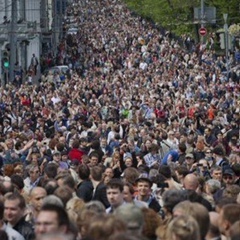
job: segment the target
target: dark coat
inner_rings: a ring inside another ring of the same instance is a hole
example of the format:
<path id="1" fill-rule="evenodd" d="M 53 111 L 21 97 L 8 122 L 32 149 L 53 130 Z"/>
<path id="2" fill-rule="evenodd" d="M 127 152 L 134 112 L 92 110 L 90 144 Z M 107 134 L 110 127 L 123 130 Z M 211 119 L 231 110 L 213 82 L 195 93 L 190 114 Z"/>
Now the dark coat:
<path id="1" fill-rule="evenodd" d="M 106 209 L 107 208 L 110 206 L 110 205 L 108 201 L 106 191 L 106 187 L 104 183 L 100 182 L 97 186 L 93 195 L 92 200 L 97 200 L 101 202 L 102 202 Z"/>
<path id="2" fill-rule="evenodd" d="M 157 198 L 152 198 L 150 203 L 149 204 L 149 208 L 153 209 L 155 212 L 159 213 L 161 209 L 161 207 L 157 200 L 155 199 Z"/>
<path id="3" fill-rule="evenodd" d="M 83 199 L 84 202 L 88 202 L 92 200 L 93 188 L 92 182 L 89 180 L 83 180 L 78 186 L 76 193 L 79 198 Z"/>
<path id="4" fill-rule="evenodd" d="M 25 239 L 26 240 L 34 240 L 35 238 L 34 230 L 32 224 L 31 224 L 25 220 L 25 217 L 23 217 L 23 218 L 19 220 L 19 222 L 12 228 L 21 234 Z"/>

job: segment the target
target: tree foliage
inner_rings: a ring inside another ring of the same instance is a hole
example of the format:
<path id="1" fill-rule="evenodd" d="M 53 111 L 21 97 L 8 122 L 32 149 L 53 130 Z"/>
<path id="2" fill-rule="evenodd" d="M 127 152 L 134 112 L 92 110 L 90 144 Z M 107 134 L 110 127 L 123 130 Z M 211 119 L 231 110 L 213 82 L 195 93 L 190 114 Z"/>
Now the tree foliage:
<path id="1" fill-rule="evenodd" d="M 201 7 L 201 0 L 125 0 L 126 4 L 134 11 L 144 17 L 152 19 L 153 21 L 179 35 L 187 33 L 193 36 L 196 32 L 200 25 L 193 22 L 194 14 L 194 7 Z M 216 17 L 216 24 L 206 24 L 206 27 L 210 30 L 223 27 L 224 22 L 223 17 L 223 13 L 228 13 L 228 23 L 231 24 L 240 22 L 240 5 L 239 0 L 205 0 L 204 3 L 205 6 L 216 7 L 217 16 Z"/>

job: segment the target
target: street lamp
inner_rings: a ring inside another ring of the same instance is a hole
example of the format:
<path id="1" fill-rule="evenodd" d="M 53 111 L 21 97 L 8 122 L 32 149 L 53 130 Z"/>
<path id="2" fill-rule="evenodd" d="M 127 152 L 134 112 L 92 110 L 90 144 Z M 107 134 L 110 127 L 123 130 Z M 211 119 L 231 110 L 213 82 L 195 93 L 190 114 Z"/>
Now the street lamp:
<path id="1" fill-rule="evenodd" d="M 227 80 L 228 82 L 229 74 L 229 56 L 228 58 L 229 52 L 228 54 L 229 50 L 228 37 L 228 23 L 227 25 L 228 14 L 223 14 L 224 23 L 225 39 L 225 52 L 226 64 L 227 76 Z"/>

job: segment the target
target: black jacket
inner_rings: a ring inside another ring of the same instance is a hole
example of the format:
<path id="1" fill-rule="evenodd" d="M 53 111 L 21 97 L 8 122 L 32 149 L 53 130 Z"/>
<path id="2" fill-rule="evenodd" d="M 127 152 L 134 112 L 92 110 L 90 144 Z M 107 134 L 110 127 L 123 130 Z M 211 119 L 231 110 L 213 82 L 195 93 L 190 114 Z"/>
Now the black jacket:
<path id="1" fill-rule="evenodd" d="M 92 182 L 89 180 L 83 180 L 78 186 L 76 193 L 79 198 L 83 199 L 84 202 L 88 202 L 92 200 L 93 188 Z"/>
<path id="2" fill-rule="evenodd" d="M 157 198 L 152 198 L 148 206 L 149 206 L 149 208 L 153 209 L 155 212 L 159 213 L 161 209 L 161 207 L 159 203 L 156 199 Z"/>
<path id="3" fill-rule="evenodd" d="M 107 208 L 110 206 L 110 205 L 107 198 L 106 189 L 106 185 L 105 187 L 104 183 L 100 182 L 97 186 L 93 195 L 92 200 L 97 200 L 101 202 L 102 202 L 106 209 Z"/>
<path id="4" fill-rule="evenodd" d="M 20 233 L 25 239 L 26 240 L 34 240 L 35 238 L 34 230 L 32 225 L 29 222 L 25 221 L 25 217 L 23 217 L 23 218 L 19 220 L 19 222 L 12 228 L 14 229 Z"/>

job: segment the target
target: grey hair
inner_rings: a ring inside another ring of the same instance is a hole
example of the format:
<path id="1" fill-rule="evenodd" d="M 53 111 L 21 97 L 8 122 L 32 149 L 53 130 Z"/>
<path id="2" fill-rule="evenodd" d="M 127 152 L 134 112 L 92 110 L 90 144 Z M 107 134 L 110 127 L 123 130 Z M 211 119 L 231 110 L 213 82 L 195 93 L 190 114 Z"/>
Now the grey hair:
<path id="1" fill-rule="evenodd" d="M 210 192 L 213 194 L 218 190 L 221 188 L 221 184 L 220 181 L 219 181 L 215 179 L 210 179 L 205 183 L 208 184 Z"/>
<path id="2" fill-rule="evenodd" d="M 48 204 L 52 204 L 62 207 L 64 207 L 62 200 L 58 197 L 54 195 L 50 195 L 46 196 L 43 200 L 43 206 Z"/>
<path id="3" fill-rule="evenodd" d="M 100 201 L 94 200 L 95 201 L 91 201 L 87 203 L 86 203 L 85 207 L 87 208 L 85 209 L 92 210 L 93 210 L 98 213 L 105 213 L 106 210 L 105 207 Z"/>

